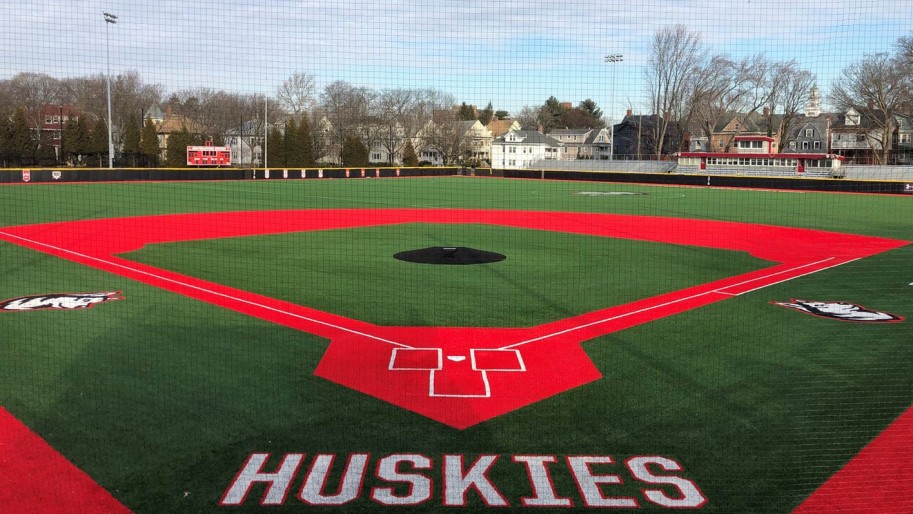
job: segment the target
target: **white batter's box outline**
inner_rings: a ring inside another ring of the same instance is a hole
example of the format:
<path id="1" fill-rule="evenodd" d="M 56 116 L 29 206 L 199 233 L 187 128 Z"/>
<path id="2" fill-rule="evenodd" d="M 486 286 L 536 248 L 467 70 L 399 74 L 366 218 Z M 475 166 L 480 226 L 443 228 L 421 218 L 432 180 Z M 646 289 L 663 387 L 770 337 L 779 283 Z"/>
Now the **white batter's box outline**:
<path id="1" fill-rule="evenodd" d="M 499 348 L 497 349 L 471 349 L 470 354 L 473 370 L 485 372 L 487 371 L 508 372 L 525 372 L 526 370 L 525 363 L 518 349 L 509 349 Z M 480 369 L 477 364 L 477 352 L 482 352 L 486 353 L 490 352 L 513 353 L 515 356 L 517 364 L 517 368 L 484 368 Z"/>
<path id="2" fill-rule="evenodd" d="M 394 348 L 392 352 L 388 367 L 388 370 L 393 371 L 428 371 L 439 370 L 443 368 L 443 353 L 442 348 Z M 398 352 L 436 352 L 436 366 L 432 368 L 424 367 L 404 367 L 396 366 L 395 363 Z"/>
<path id="3" fill-rule="evenodd" d="M 471 370 L 480 372 L 484 386 L 484 394 L 451 394 L 437 393 L 435 389 L 435 372 L 443 369 L 443 348 L 393 348 L 387 370 L 394 371 L 427 371 L 429 375 L 429 386 L 428 393 L 429 397 L 450 398 L 491 398 L 491 392 L 490 383 L 487 376 L 488 372 L 525 372 L 526 368 L 520 351 L 515 349 L 470 349 Z M 477 352 L 481 353 L 492 352 L 512 353 L 516 359 L 517 366 L 513 368 L 495 368 L 479 369 L 477 361 Z M 422 367 L 405 367 L 396 365 L 396 359 L 399 352 L 435 352 L 436 358 L 436 364 L 434 368 Z"/>

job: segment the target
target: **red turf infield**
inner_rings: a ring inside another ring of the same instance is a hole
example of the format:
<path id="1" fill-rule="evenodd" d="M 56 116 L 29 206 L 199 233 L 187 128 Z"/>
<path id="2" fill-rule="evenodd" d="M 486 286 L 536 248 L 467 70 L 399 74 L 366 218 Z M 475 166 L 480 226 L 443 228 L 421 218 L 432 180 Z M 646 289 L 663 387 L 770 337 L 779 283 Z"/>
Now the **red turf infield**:
<path id="1" fill-rule="evenodd" d="M 331 343 L 316 371 L 319 376 L 457 428 L 465 428 L 602 377 L 579 346 L 583 341 L 899 247 L 907 242 L 873 237 L 810 230 L 726 222 L 639 216 L 518 211 L 397 209 L 340 209 L 187 214 L 79 221 L 3 228 L 0 239 L 100 269 L 184 295 L 330 339 Z M 417 222 L 436 223 L 478 223 L 745 251 L 756 257 L 779 263 L 769 268 L 529 328 L 513 329 L 459 327 L 384 327 L 296 305 L 119 258 L 115 255 L 156 243 Z M 898 430 L 910 435 L 912 422 L 903 422 Z"/>

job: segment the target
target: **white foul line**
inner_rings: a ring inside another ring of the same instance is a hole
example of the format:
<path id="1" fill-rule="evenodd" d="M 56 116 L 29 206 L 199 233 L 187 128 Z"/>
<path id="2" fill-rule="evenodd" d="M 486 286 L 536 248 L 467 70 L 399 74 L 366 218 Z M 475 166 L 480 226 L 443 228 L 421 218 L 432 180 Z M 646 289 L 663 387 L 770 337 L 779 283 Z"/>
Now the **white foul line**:
<path id="1" fill-rule="evenodd" d="M 807 267 L 819 264 L 835 259 L 835 256 L 811 263 L 809 263 L 748 280 L 719 289 L 708 291 L 677 299 L 599 320 L 555 332 L 503 347 L 500 349 L 509 349 L 576 331 L 630 316 L 710 294 L 738 295 L 753 291 L 779 283 L 841 265 L 851 261 L 842 262 L 829 267 L 811 271 L 794 277 L 790 277 L 770 284 L 766 284 L 742 293 L 727 293 L 722 291 L 725 289 L 786 273 Z"/>
<path id="2" fill-rule="evenodd" d="M 140 274 L 149 276 L 159 280 L 173 283 L 183 287 L 194 289 L 209 294 L 225 298 L 259 308 L 328 327 L 404 348 L 412 348 L 411 346 L 400 343 L 320 320 L 301 315 L 222 293 L 162 276 L 121 264 L 41 242 L 0 231 L 0 235 L 22 240 L 32 244 L 50 248 L 57 251 L 77 256 L 81 258 L 99 262 L 109 266 L 121 268 Z"/>

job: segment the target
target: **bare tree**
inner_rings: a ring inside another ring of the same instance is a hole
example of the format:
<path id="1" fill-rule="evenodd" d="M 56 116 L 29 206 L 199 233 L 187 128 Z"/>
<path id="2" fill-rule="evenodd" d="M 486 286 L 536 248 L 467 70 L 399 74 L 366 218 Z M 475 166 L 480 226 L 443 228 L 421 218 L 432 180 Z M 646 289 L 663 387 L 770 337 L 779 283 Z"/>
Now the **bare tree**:
<path id="1" fill-rule="evenodd" d="M 808 102 L 809 96 L 815 83 L 815 75 L 807 70 L 800 69 L 794 60 L 774 64 L 770 82 L 768 125 L 769 130 L 776 130 L 776 133 L 768 134 L 774 137 L 783 144 L 804 114 L 804 109 Z M 780 112 L 779 123 L 773 123 L 774 112 Z"/>
<path id="2" fill-rule="evenodd" d="M 913 65 L 913 34 L 899 38 L 896 44 L 896 48 L 900 59 L 908 65 Z"/>
<path id="3" fill-rule="evenodd" d="M 471 153 L 470 140 L 459 116 L 452 108 L 439 114 L 434 121 L 430 122 L 425 131 L 427 143 L 427 147 L 435 149 L 440 153 L 444 165 L 454 164 L 468 157 Z"/>
<path id="4" fill-rule="evenodd" d="M 911 90 L 913 86 L 910 71 L 910 66 L 903 55 L 890 55 L 886 53 L 866 54 L 862 60 L 847 67 L 832 85 L 831 101 L 838 108 L 845 111 L 852 107 L 858 111 L 862 117 L 873 130 L 867 131 L 866 136 L 872 148 L 881 150 L 873 152 L 877 164 L 886 164 L 889 158 L 895 122 L 895 115 L 911 101 Z"/>
<path id="5" fill-rule="evenodd" d="M 297 118 L 298 117 L 309 110 L 313 107 L 315 91 L 316 91 L 315 77 L 309 73 L 297 72 L 292 75 L 279 86 L 277 93 L 277 99 L 282 106 L 291 114 Z"/>
<path id="6" fill-rule="evenodd" d="M 366 126 L 370 115 L 371 103 L 376 93 L 367 88 L 354 86 L 344 81 L 335 81 L 324 88 L 321 98 L 320 114 L 325 117 L 331 129 L 331 133 L 326 145 L 329 153 L 338 153 L 346 136 L 356 134 L 360 128 Z M 363 134 L 357 134 L 361 140 Z"/>
<path id="7" fill-rule="evenodd" d="M 40 127 L 43 120 L 42 113 L 47 105 L 60 102 L 61 96 L 60 84 L 58 80 L 42 73 L 23 72 L 16 75 L 9 81 L 10 95 L 13 105 L 22 109 L 27 121 L 32 128 Z"/>
<path id="8" fill-rule="evenodd" d="M 408 139 L 407 135 L 415 135 L 412 131 L 415 127 L 413 120 L 416 107 L 417 94 L 414 90 L 398 88 L 384 90 L 380 92 L 374 103 L 374 108 L 377 124 L 373 143 L 384 149 L 387 155 L 389 164 L 393 164 L 402 152 Z"/>
<path id="9" fill-rule="evenodd" d="M 654 34 L 649 64 L 644 71 L 645 78 L 653 112 L 657 115 L 657 122 L 653 130 L 653 139 L 656 143 L 656 159 L 661 158 L 669 128 L 673 121 L 682 118 L 683 110 L 687 107 L 686 96 L 689 90 L 689 82 L 700 68 L 706 57 L 706 51 L 702 46 L 700 34 L 689 31 L 684 25 L 666 26 Z"/>
<path id="10" fill-rule="evenodd" d="M 524 106 L 515 117 L 523 130 L 538 130 L 539 122 L 540 107 L 536 107 Z"/>

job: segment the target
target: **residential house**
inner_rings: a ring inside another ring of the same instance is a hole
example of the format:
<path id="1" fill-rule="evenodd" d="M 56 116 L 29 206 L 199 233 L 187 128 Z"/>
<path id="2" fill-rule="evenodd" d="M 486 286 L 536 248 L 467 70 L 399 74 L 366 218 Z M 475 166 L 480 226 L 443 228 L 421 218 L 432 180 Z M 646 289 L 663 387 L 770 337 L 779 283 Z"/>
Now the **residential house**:
<path id="1" fill-rule="evenodd" d="M 707 151 L 718 152 L 731 152 L 736 146 L 736 138 L 740 136 L 761 136 L 774 138 L 770 145 L 770 153 L 780 153 L 780 146 L 776 136 L 781 119 L 781 115 L 770 115 L 766 108 L 762 114 L 749 114 L 735 113 L 722 117 L 714 129 L 714 133 L 709 138 L 710 147 Z"/>
<path id="2" fill-rule="evenodd" d="M 656 150 L 655 133 L 660 117 L 656 115 L 634 115 L 630 109 L 622 122 L 613 126 L 614 138 L 614 159 L 623 160 L 649 160 L 656 159 Z M 677 152 L 683 137 L 675 124 L 670 124 L 663 140 L 661 155 L 665 158 Z"/>
<path id="3" fill-rule="evenodd" d="M 535 131 L 512 130 L 503 136 L 495 139 L 492 144 L 492 167 L 500 169 L 526 169 L 534 162 L 542 160 L 559 160 L 560 152 L 564 144 L 554 138 Z"/>
<path id="4" fill-rule="evenodd" d="M 837 115 L 830 128 L 831 134 L 830 148 L 833 153 L 843 157 L 846 163 L 861 164 L 875 164 L 874 152 L 882 152 L 882 134 L 871 116 L 863 116 L 860 109 L 850 107 L 846 112 Z M 879 113 L 872 113 L 875 117 Z"/>
<path id="5" fill-rule="evenodd" d="M 597 160 L 606 160 L 611 158 L 612 154 L 612 132 L 607 128 L 600 128 L 591 131 L 581 150 L 582 154 L 582 158 Z"/>
<path id="6" fill-rule="evenodd" d="M 474 164 L 490 164 L 492 156 L 492 145 L 493 139 L 491 131 L 478 120 L 461 121 L 460 129 L 463 135 L 467 140 L 470 161 Z"/>
<path id="7" fill-rule="evenodd" d="M 781 150 L 782 153 L 827 153 L 829 149 L 828 147 L 830 131 L 830 116 L 826 115 L 812 118 L 807 117 L 801 119 L 786 137 Z"/>
<path id="8" fill-rule="evenodd" d="M 594 130 L 589 128 L 583 129 L 568 129 L 554 129 L 546 135 L 559 141 L 563 144 L 559 158 L 562 160 L 575 160 L 581 158 L 583 148 L 589 135 Z"/>
<path id="9" fill-rule="evenodd" d="M 262 164 L 262 145 L 263 141 L 262 124 L 259 120 L 255 121 L 248 121 L 238 127 L 228 130 L 225 135 L 225 144 L 231 148 L 232 154 L 232 165 L 244 167 L 250 167 Z"/>
<path id="10" fill-rule="evenodd" d="M 158 124 L 156 129 L 160 151 L 160 155 L 163 160 L 167 158 L 167 154 L 168 140 L 172 134 L 180 132 L 186 129 L 189 133 L 197 135 L 203 134 L 204 128 L 198 122 L 179 114 L 174 114 L 170 106 L 166 107 L 164 120 Z"/>
<path id="11" fill-rule="evenodd" d="M 63 139 L 63 134 L 67 124 L 70 120 L 77 121 L 81 114 L 76 110 L 74 106 L 67 104 L 48 104 L 43 107 L 41 113 L 38 126 L 31 129 L 36 132 L 37 139 L 43 145 L 47 144 L 53 147 L 56 158 L 59 160 L 61 156 L 60 151 Z"/>
<path id="12" fill-rule="evenodd" d="M 494 118 L 485 126 L 491 133 L 492 139 L 500 137 L 512 130 L 521 130 L 522 127 L 518 121 L 510 119 L 499 120 Z"/>
<path id="13" fill-rule="evenodd" d="M 913 116 L 899 114 L 895 116 L 896 123 L 896 127 L 894 143 L 894 160 L 896 164 L 905 165 L 909 165 L 913 164 Z"/>
<path id="14" fill-rule="evenodd" d="M 437 115 L 424 126 L 413 138 L 413 145 L 417 152 L 420 162 L 436 166 L 453 164 L 457 161 L 465 161 L 469 164 L 483 165 L 491 163 L 493 137 L 489 129 L 477 120 L 459 120 L 450 115 Z"/>
<path id="15" fill-rule="evenodd" d="M 609 159 L 611 151 L 611 135 L 609 129 L 603 128 L 599 129 L 588 128 L 584 129 L 556 129 L 547 134 L 564 144 L 561 151 L 560 159 L 565 160 L 588 159 Z"/>

